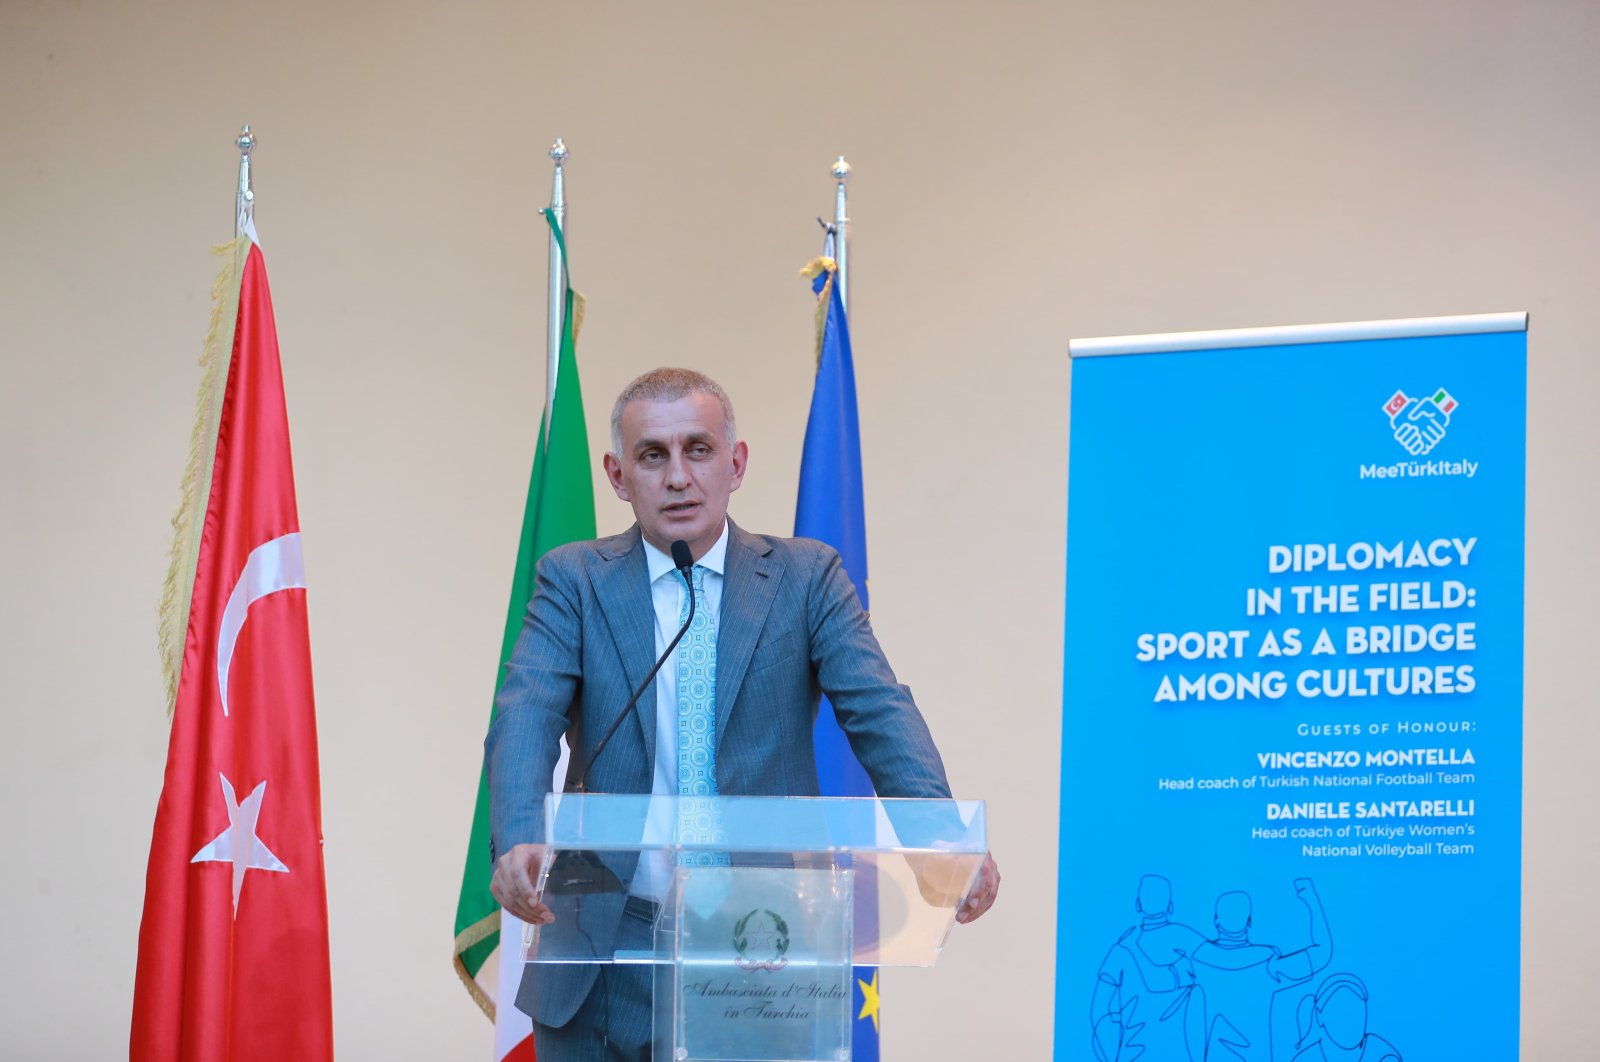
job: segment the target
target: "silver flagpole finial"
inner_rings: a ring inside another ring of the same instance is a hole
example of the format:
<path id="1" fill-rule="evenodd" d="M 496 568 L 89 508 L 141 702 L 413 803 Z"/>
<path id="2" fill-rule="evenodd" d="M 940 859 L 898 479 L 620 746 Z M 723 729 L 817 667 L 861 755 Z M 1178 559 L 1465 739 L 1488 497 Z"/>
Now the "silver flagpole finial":
<path id="1" fill-rule="evenodd" d="M 253 191 L 250 157 L 257 140 L 246 123 L 235 140 L 235 145 L 241 153 L 236 201 L 236 237 L 244 235 L 250 229 L 253 218 Z"/>
<path id="2" fill-rule="evenodd" d="M 558 371 L 565 305 L 565 263 L 553 233 L 549 237 L 548 292 L 547 315 L 547 385 L 544 424 L 547 430 L 553 416 L 554 398 L 559 383 Z M 564 164 L 570 152 L 559 136 L 548 150 L 554 164 L 549 212 L 565 231 L 566 209 L 564 179 Z"/>
<path id="3" fill-rule="evenodd" d="M 835 215 L 833 229 L 835 250 L 834 257 L 837 264 L 837 282 L 842 305 L 847 312 L 849 305 L 849 251 L 850 229 L 847 205 L 847 185 L 854 171 L 841 154 L 829 171 L 837 182 Z"/>

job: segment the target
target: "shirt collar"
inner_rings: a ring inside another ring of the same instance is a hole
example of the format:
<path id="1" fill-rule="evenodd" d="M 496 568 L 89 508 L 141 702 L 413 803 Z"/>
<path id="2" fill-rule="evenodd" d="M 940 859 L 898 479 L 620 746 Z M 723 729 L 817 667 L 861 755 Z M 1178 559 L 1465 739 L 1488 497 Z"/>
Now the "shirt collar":
<path id="1" fill-rule="evenodd" d="M 696 566 L 702 567 L 721 576 L 724 572 L 729 533 L 726 518 L 721 534 L 707 553 L 696 562 Z M 664 574 L 675 571 L 675 566 L 670 556 L 658 549 L 641 536 L 641 540 L 646 556 L 649 579 L 651 585 Z"/>

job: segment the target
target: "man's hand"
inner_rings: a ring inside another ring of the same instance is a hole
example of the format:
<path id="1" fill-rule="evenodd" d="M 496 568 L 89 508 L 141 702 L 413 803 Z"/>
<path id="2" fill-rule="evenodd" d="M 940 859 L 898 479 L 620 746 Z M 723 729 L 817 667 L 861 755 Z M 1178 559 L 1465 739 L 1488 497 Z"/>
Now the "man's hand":
<path id="1" fill-rule="evenodd" d="M 983 915 L 993 904 L 997 896 L 1000 883 L 1000 875 L 992 854 L 986 854 L 984 862 L 973 885 L 957 911 L 956 920 L 963 924 L 971 922 Z"/>
<path id="2" fill-rule="evenodd" d="M 545 856 L 545 846 L 533 844 L 519 844 L 503 854 L 496 863 L 491 882 L 491 891 L 495 899 L 509 912 L 525 922 L 535 925 L 546 925 L 554 920 L 553 912 L 541 902 L 537 890 L 537 882 L 542 869 Z"/>

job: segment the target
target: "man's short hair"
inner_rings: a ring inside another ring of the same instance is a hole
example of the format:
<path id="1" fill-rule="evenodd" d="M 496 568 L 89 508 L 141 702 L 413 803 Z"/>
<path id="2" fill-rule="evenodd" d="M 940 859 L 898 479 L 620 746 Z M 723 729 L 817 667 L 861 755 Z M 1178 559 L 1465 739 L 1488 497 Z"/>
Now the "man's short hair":
<path id="1" fill-rule="evenodd" d="M 695 370 L 662 366 L 645 373 L 635 379 L 623 389 L 615 401 L 610 419 L 612 452 L 620 459 L 622 448 L 621 420 L 626 406 L 635 401 L 675 401 L 692 394 L 707 394 L 719 399 L 725 417 L 727 441 L 730 447 L 736 443 L 737 437 L 734 413 L 731 401 L 721 386 L 708 376 Z"/>

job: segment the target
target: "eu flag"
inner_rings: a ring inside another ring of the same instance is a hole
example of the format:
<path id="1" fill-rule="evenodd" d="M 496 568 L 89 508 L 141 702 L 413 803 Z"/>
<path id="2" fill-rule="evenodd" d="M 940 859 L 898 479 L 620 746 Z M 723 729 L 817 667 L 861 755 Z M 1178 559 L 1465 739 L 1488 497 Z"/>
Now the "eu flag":
<path id="1" fill-rule="evenodd" d="M 865 609 L 869 607 L 863 491 L 856 393 L 848 325 L 835 264 L 827 257 L 815 261 L 806 271 L 819 298 L 820 329 L 817 370 L 800 469 L 795 535 L 823 541 L 836 549 Z M 849 746 L 828 701 L 823 698 L 815 726 L 816 761 L 821 791 L 825 796 L 873 796 L 871 782 Z M 877 968 L 855 968 L 854 1057 L 858 1062 L 876 1062 L 879 1058 Z M 862 917 L 876 918 L 876 892 L 869 881 L 857 881 L 857 933 L 863 932 Z"/>

